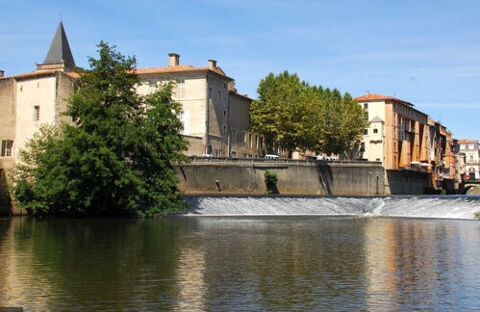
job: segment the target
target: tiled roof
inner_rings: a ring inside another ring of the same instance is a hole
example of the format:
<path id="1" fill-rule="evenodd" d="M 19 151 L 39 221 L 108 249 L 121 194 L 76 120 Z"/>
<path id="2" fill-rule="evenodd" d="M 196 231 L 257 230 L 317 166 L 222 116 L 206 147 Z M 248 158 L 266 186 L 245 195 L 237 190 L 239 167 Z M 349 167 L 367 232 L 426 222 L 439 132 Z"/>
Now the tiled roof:
<path id="1" fill-rule="evenodd" d="M 460 144 L 468 144 L 477 143 L 477 141 L 476 140 L 466 139 L 459 139 L 458 142 Z"/>
<path id="2" fill-rule="evenodd" d="M 402 100 L 392 96 L 388 96 L 377 94 L 371 93 L 370 93 L 354 98 L 354 100 L 361 101 L 379 101 L 390 100 L 400 102 L 406 104 L 410 106 L 413 106 L 413 104 L 409 102 Z"/>
<path id="3" fill-rule="evenodd" d="M 14 78 L 19 79 L 25 79 L 52 75 L 56 73 L 56 72 L 60 72 L 62 71 L 54 70 L 38 70 L 34 72 L 20 74 L 13 76 Z M 75 72 L 62 72 L 65 74 L 70 77 L 75 79 L 79 78 L 79 74 Z"/>
<path id="4" fill-rule="evenodd" d="M 158 74 L 169 73 L 192 72 L 205 72 L 209 70 L 227 78 L 233 80 L 232 78 L 228 77 L 222 69 L 218 66 L 211 70 L 209 67 L 195 67 L 191 65 L 178 65 L 176 66 L 157 67 L 145 68 L 139 68 L 135 69 L 135 73 L 139 75 L 146 74 Z"/>

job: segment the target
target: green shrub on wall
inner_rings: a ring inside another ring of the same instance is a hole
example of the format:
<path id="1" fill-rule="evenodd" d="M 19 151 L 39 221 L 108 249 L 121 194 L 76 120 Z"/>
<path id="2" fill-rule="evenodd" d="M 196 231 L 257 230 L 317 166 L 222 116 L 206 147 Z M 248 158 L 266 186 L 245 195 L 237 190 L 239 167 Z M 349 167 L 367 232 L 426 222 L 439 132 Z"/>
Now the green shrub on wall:
<path id="1" fill-rule="evenodd" d="M 278 178 L 276 173 L 272 171 L 268 170 L 266 170 L 264 175 L 266 187 L 267 189 L 267 194 L 279 194 L 277 186 Z"/>

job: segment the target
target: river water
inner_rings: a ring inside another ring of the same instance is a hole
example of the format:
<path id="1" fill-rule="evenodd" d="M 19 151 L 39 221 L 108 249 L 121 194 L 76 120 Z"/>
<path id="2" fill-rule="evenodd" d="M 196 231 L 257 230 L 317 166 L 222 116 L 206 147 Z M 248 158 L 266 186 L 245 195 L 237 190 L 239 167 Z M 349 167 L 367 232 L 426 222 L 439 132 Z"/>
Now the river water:
<path id="1" fill-rule="evenodd" d="M 27 218 L 0 219 L 0 306 L 22 306 L 27 310 L 103 311 L 134 310 L 223 311 L 227 310 L 250 311 L 317 311 L 321 310 L 354 311 L 442 310 L 473 311 L 480 309 L 480 223 L 467 216 L 480 210 L 479 198 L 453 198 L 447 203 L 438 198 L 404 198 L 380 199 L 284 198 L 257 198 L 199 198 L 191 199 L 192 215 L 144 220 L 107 219 L 84 220 L 34 220 Z M 440 210 L 444 209 L 455 219 L 433 219 L 426 214 L 429 209 L 436 218 L 435 200 Z M 411 210 L 419 201 L 428 207 L 412 219 Z M 239 209 L 238 200 L 244 201 L 244 216 L 228 216 Z M 282 216 L 272 214 L 271 205 L 278 205 L 283 209 Z M 333 209 L 341 216 L 322 216 L 320 212 Z M 404 204 L 405 217 L 399 216 L 400 202 Z M 313 200 L 323 201 L 323 207 L 314 208 Z M 288 203 L 291 207 L 284 207 L 279 202 Z"/>

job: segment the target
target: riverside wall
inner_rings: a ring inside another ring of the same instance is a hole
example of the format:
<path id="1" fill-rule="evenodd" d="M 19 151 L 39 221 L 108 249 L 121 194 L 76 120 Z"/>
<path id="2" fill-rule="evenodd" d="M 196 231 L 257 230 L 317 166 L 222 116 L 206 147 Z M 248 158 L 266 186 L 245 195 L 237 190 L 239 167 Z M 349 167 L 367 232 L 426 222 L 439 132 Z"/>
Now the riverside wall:
<path id="1" fill-rule="evenodd" d="M 348 162 L 334 161 L 336 162 L 282 160 L 246 159 L 195 159 L 191 162 L 177 167 L 177 171 L 180 178 L 179 188 L 186 194 L 265 194 L 267 190 L 264 180 L 264 176 L 266 169 L 275 172 L 278 177 L 277 187 L 280 194 L 329 195 L 369 196 L 385 195 L 385 175 L 384 170 L 380 163 L 372 162 Z"/>
<path id="2" fill-rule="evenodd" d="M 398 170 L 386 170 L 386 182 L 385 190 L 386 194 L 399 195 L 426 194 L 431 193 L 433 189 L 432 178 L 431 173 L 424 172 L 404 169 Z"/>

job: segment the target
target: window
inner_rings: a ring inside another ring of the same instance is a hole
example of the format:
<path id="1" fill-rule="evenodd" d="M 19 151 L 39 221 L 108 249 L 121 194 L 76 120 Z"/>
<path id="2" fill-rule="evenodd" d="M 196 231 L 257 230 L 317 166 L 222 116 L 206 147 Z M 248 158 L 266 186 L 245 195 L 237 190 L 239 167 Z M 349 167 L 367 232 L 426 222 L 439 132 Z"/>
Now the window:
<path id="1" fill-rule="evenodd" d="M 222 127 L 222 136 L 228 135 L 227 134 L 227 130 L 226 132 L 227 129 L 225 123 Z"/>
<path id="2" fill-rule="evenodd" d="M 37 105 L 35 106 L 34 107 L 34 121 L 39 121 L 40 119 L 40 107 L 41 106 Z"/>
<path id="3" fill-rule="evenodd" d="M 0 157 L 11 157 L 12 155 L 13 140 L 2 140 L 1 151 Z"/>
<path id="4" fill-rule="evenodd" d="M 187 111 L 182 111 L 180 115 L 180 119 L 183 125 L 183 129 L 182 134 L 187 135 L 191 134 L 190 133 L 189 121 L 189 112 Z"/>
<path id="5" fill-rule="evenodd" d="M 234 159 L 236 156 L 236 151 L 231 151 L 231 155 Z"/>
<path id="6" fill-rule="evenodd" d="M 247 133 L 245 132 L 243 132 L 243 146 L 246 146 L 247 140 Z"/>
<path id="7" fill-rule="evenodd" d="M 237 133 L 236 129 L 232 129 L 231 136 L 231 143 L 234 144 L 236 143 L 237 137 Z"/>
<path id="8" fill-rule="evenodd" d="M 473 150 L 474 148 L 474 144 L 469 144 L 468 147 L 468 149 L 472 149 Z"/>
<path id="9" fill-rule="evenodd" d="M 367 110 L 368 110 L 368 103 L 364 103 L 364 109 Z"/>
<path id="10" fill-rule="evenodd" d="M 473 155 L 470 155 L 469 160 L 471 162 L 473 162 Z"/>
<path id="11" fill-rule="evenodd" d="M 364 135 L 368 135 L 368 129 L 364 129 Z"/>
<path id="12" fill-rule="evenodd" d="M 176 82 L 176 96 L 177 98 L 181 98 L 184 97 L 185 84 L 185 80 L 183 79 L 177 79 Z"/>
<path id="13" fill-rule="evenodd" d="M 373 129 L 373 133 L 378 133 L 378 129 L 374 128 L 376 129 Z"/>
<path id="14" fill-rule="evenodd" d="M 223 116 L 226 117 L 227 115 L 227 110 L 223 110 Z"/>
<path id="15" fill-rule="evenodd" d="M 366 143 L 362 142 L 361 141 L 360 152 L 365 152 L 365 144 Z"/>

